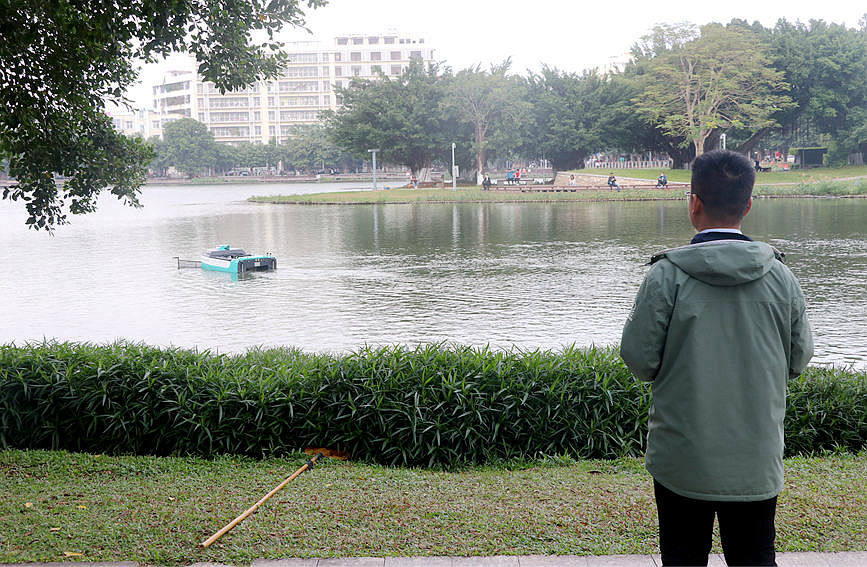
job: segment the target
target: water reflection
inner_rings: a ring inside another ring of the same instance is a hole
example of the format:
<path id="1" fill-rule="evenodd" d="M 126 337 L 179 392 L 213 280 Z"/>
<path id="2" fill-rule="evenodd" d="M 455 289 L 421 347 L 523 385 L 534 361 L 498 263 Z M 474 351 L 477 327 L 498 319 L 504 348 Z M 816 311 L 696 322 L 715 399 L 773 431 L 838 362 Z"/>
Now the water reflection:
<path id="1" fill-rule="evenodd" d="M 0 297 L 5 297 L 0 342 L 48 337 L 103 341 L 121 337 L 148 342 L 235 351 L 254 345 L 295 345 L 309 350 L 338 351 L 369 344 L 451 341 L 480 345 L 558 348 L 574 342 L 582 345 L 615 343 L 652 253 L 688 242 L 693 233 L 682 202 L 327 206 L 256 205 L 243 201 L 250 194 L 268 192 L 259 185 L 215 188 L 146 188 L 144 211 L 126 210 L 109 202 L 97 213 L 58 230 L 54 238 L 23 229 L 23 214 L 5 202 L 0 203 L 0 236 L 6 247 L 34 259 L 0 275 Z M 744 225 L 745 231 L 784 250 L 805 291 L 816 336 L 818 362 L 844 362 L 867 365 L 867 346 L 859 331 L 867 322 L 867 200 L 758 200 Z M 199 270 L 177 270 L 173 257 L 196 259 L 203 249 L 226 243 L 278 256 L 278 271 L 259 273 L 234 281 L 229 275 Z"/>

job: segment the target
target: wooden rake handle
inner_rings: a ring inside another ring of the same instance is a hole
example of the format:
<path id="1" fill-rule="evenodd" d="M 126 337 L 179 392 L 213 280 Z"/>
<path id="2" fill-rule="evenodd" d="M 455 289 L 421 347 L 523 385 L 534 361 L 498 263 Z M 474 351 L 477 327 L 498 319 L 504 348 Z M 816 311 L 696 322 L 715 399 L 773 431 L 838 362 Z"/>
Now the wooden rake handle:
<path id="1" fill-rule="evenodd" d="M 272 497 L 289 483 L 304 472 L 314 466 L 316 462 L 324 454 L 320 453 L 313 457 L 296 471 L 249 508 L 229 523 L 210 537 L 199 544 L 200 547 L 207 548 L 253 513 L 264 503 Z"/>

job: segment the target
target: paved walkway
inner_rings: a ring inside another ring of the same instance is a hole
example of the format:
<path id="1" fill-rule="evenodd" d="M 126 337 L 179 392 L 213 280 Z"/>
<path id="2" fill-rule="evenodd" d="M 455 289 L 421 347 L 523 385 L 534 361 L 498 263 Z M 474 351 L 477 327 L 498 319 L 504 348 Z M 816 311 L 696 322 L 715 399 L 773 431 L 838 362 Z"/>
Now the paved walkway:
<path id="1" fill-rule="evenodd" d="M 661 562 L 658 555 L 612 555 L 608 556 L 505 556 L 483 557 L 415 557 L 302 559 L 255 560 L 250 567 L 661 567 Z M 814 553 L 810 552 L 777 553 L 778 567 L 867 567 L 867 552 Z M 138 567 L 138 563 L 132 562 L 59 562 L 45 563 L 0 564 L 0 567 Z M 711 555 L 708 567 L 722 567 L 726 565 L 721 555 Z M 194 563 L 189 567 L 227 567 L 218 563 Z"/>

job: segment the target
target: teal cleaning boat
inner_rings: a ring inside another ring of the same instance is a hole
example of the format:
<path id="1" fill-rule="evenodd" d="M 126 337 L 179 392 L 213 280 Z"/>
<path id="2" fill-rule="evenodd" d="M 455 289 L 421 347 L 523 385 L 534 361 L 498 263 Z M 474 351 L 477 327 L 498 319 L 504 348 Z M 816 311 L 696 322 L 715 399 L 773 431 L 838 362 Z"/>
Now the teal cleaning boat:
<path id="1" fill-rule="evenodd" d="M 237 274 L 241 274 L 252 271 L 263 271 L 276 269 L 277 262 L 275 257 L 269 254 L 261 255 L 252 255 L 239 248 L 231 248 L 228 244 L 204 251 L 201 258 L 201 265 L 203 269 Z"/>

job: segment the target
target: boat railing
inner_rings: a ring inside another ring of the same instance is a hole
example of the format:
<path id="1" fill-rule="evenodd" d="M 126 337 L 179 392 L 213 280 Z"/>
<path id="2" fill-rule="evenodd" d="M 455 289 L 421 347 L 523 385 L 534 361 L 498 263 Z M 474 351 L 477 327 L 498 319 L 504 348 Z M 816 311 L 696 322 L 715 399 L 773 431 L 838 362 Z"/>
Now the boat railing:
<path id="1" fill-rule="evenodd" d="M 187 260 L 182 259 L 178 257 L 174 257 L 177 261 L 177 269 L 192 268 L 201 268 L 201 261 Z"/>

